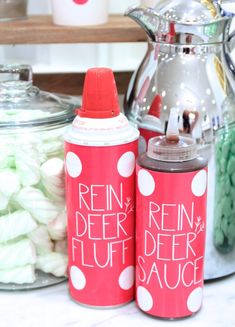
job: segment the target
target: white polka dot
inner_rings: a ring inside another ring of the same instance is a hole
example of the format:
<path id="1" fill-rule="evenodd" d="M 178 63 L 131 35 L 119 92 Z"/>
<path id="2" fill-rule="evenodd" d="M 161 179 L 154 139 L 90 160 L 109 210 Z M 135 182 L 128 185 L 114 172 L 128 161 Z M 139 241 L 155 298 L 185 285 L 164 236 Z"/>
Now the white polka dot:
<path id="1" fill-rule="evenodd" d="M 138 150 L 139 154 L 146 152 L 147 148 L 147 144 L 145 139 L 142 135 L 141 137 L 140 135 L 138 145 Z"/>
<path id="2" fill-rule="evenodd" d="M 195 175 L 192 181 L 191 188 L 193 194 L 198 197 L 202 196 L 206 192 L 207 182 L 207 173 L 205 170 L 201 170 Z"/>
<path id="3" fill-rule="evenodd" d="M 149 291 L 145 288 L 141 286 L 140 285 L 137 289 L 137 298 L 138 304 L 141 310 L 146 311 L 146 312 L 152 309 L 153 305 L 153 299 Z"/>
<path id="4" fill-rule="evenodd" d="M 202 289 L 203 288 L 199 287 L 195 289 L 190 293 L 190 294 L 187 301 L 187 306 L 189 311 L 193 312 L 193 313 L 198 311 L 200 309 L 202 302 Z"/>
<path id="5" fill-rule="evenodd" d="M 154 192 L 155 188 L 155 182 L 151 174 L 147 171 L 143 169 L 141 169 L 138 173 L 138 187 L 141 194 L 145 196 L 149 196 L 150 195 Z"/>
<path id="6" fill-rule="evenodd" d="M 128 290 L 133 287 L 134 283 L 134 267 L 132 266 L 128 266 L 130 267 L 125 268 L 121 273 L 119 277 L 119 285 L 122 289 L 127 290 Z"/>
<path id="7" fill-rule="evenodd" d="M 129 177 L 133 174 L 135 167 L 135 156 L 133 152 L 130 151 L 125 153 L 119 158 L 117 167 L 119 174 L 123 177 Z"/>
<path id="8" fill-rule="evenodd" d="M 85 287 L 86 283 L 86 279 L 84 274 L 78 267 L 74 266 L 72 266 L 70 270 L 70 279 L 72 284 L 74 288 L 78 290 L 82 290 Z"/>
<path id="9" fill-rule="evenodd" d="M 68 152 L 66 156 L 66 168 L 68 172 L 69 175 L 74 178 L 78 177 L 81 174 L 82 170 L 82 164 L 80 159 L 76 154 L 72 152 Z"/>

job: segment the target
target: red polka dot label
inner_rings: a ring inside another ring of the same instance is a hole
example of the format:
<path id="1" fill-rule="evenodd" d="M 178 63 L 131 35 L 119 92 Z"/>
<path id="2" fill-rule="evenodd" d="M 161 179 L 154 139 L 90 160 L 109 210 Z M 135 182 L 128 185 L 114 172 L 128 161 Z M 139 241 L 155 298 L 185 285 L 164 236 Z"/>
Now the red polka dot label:
<path id="1" fill-rule="evenodd" d="M 79 177 L 82 171 L 82 164 L 80 159 L 76 154 L 72 152 L 68 152 L 66 156 L 66 165 L 67 173 L 68 173 L 70 177 L 74 178 Z"/>
<path id="2" fill-rule="evenodd" d="M 133 299 L 134 287 L 134 243 L 135 183 L 135 162 L 138 143 L 135 141 L 127 144 L 103 147 L 93 146 L 81 146 L 74 144 L 66 143 L 65 147 L 67 212 L 68 216 L 68 237 L 70 293 L 74 299 L 81 303 L 93 306 L 114 306 L 126 303 Z"/>
<path id="3" fill-rule="evenodd" d="M 207 169 L 185 173 L 167 173 L 147 170 L 137 165 L 137 185 L 136 200 L 137 204 L 136 223 L 136 299 L 140 309 L 151 315 L 164 318 L 178 318 L 188 316 L 200 309 L 202 302 L 203 272 L 203 266 L 205 242 L 206 210 Z"/>
<path id="4" fill-rule="evenodd" d="M 187 307 L 189 311 L 193 313 L 197 312 L 200 308 L 202 304 L 202 288 L 200 287 L 196 288 L 189 294 L 187 301 Z"/>
<path id="5" fill-rule="evenodd" d="M 152 195 L 156 187 L 154 179 L 151 174 L 147 170 L 143 169 L 140 169 L 138 173 L 138 188 L 141 194 L 146 197 Z"/>
<path id="6" fill-rule="evenodd" d="M 129 177 L 133 174 L 135 167 L 135 154 L 131 151 L 127 151 L 129 152 L 126 152 L 119 158 L 117 168 L 119 174 L 123 177 Z"/>
<path id="7" fill-rule="evenodd" d="M 126 268 L 121 272 L 121 273 L 119 277 L 119 285 L 123 290 L 127 290 L 132 288 L 134 284 L 134 266 L 130 266 Z"/>
<path id="8" fill-rule="evenodd" d="M 142 286 L 138 286 L 137 289 L 137 302 L 141 310 L 147 312 L 151 310 L 153 306 L 153 298 L 151 294 L 146 288 Z M 157 297 L 155 297 L 155 301 L 157 301 Z"/>
<path id="9" fill-rule="evenodd" d="M 70 269 L 70 276 L 71 282 L 74 288 L 78 290 L 81 290 L 85 288 L 86 284 L 86 279 L 83 273 L 78 267 L 74 266 L 73 265 Z"/>

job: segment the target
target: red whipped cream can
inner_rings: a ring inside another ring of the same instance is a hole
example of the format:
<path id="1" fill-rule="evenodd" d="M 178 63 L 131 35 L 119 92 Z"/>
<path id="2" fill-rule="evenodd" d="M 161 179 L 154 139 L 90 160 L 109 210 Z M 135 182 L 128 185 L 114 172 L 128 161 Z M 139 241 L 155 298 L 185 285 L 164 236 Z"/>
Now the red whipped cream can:
<path id="1" fill-rule="evenodd" d="M 197 155 L 197 146 L 191 138 L 178 136 L 172 129 L 172 124 L 170 120 L 167 136 L 153 138 L 149 141 L 148 152 L 138 157 L 137 164 L 136 226 L 136 299 L 138 307 L 143 311 L 152 316 L 169 319 L 181 318 L 192 315 L 199 310 L 202 304 L 203 290 L 203 269 L 205 245 L 206 210 L 207 172 L 207 163 L 205 159 Z M 172 109 L 172 115 L 174 119 L 175 113 Z"/>
<path id="2" fill-rule="evenodd" d="M 83 94 L 83 105 L 72 125 L 67 131 L 65 138 L 66 196 L 68 221 L 69 285 L 71 297 L 76 301 L 82 304 L 99 307 L 120 306 L 132 300 L 134 292 L 134 229 L 135 207 L 135 162 L 137 154 L 139 132 L 130 126 L 125 116 L 120 112 L 116 87 L 112 71 L 104 68 L 95 69 L 89 69 L 86 76 Z"/>

